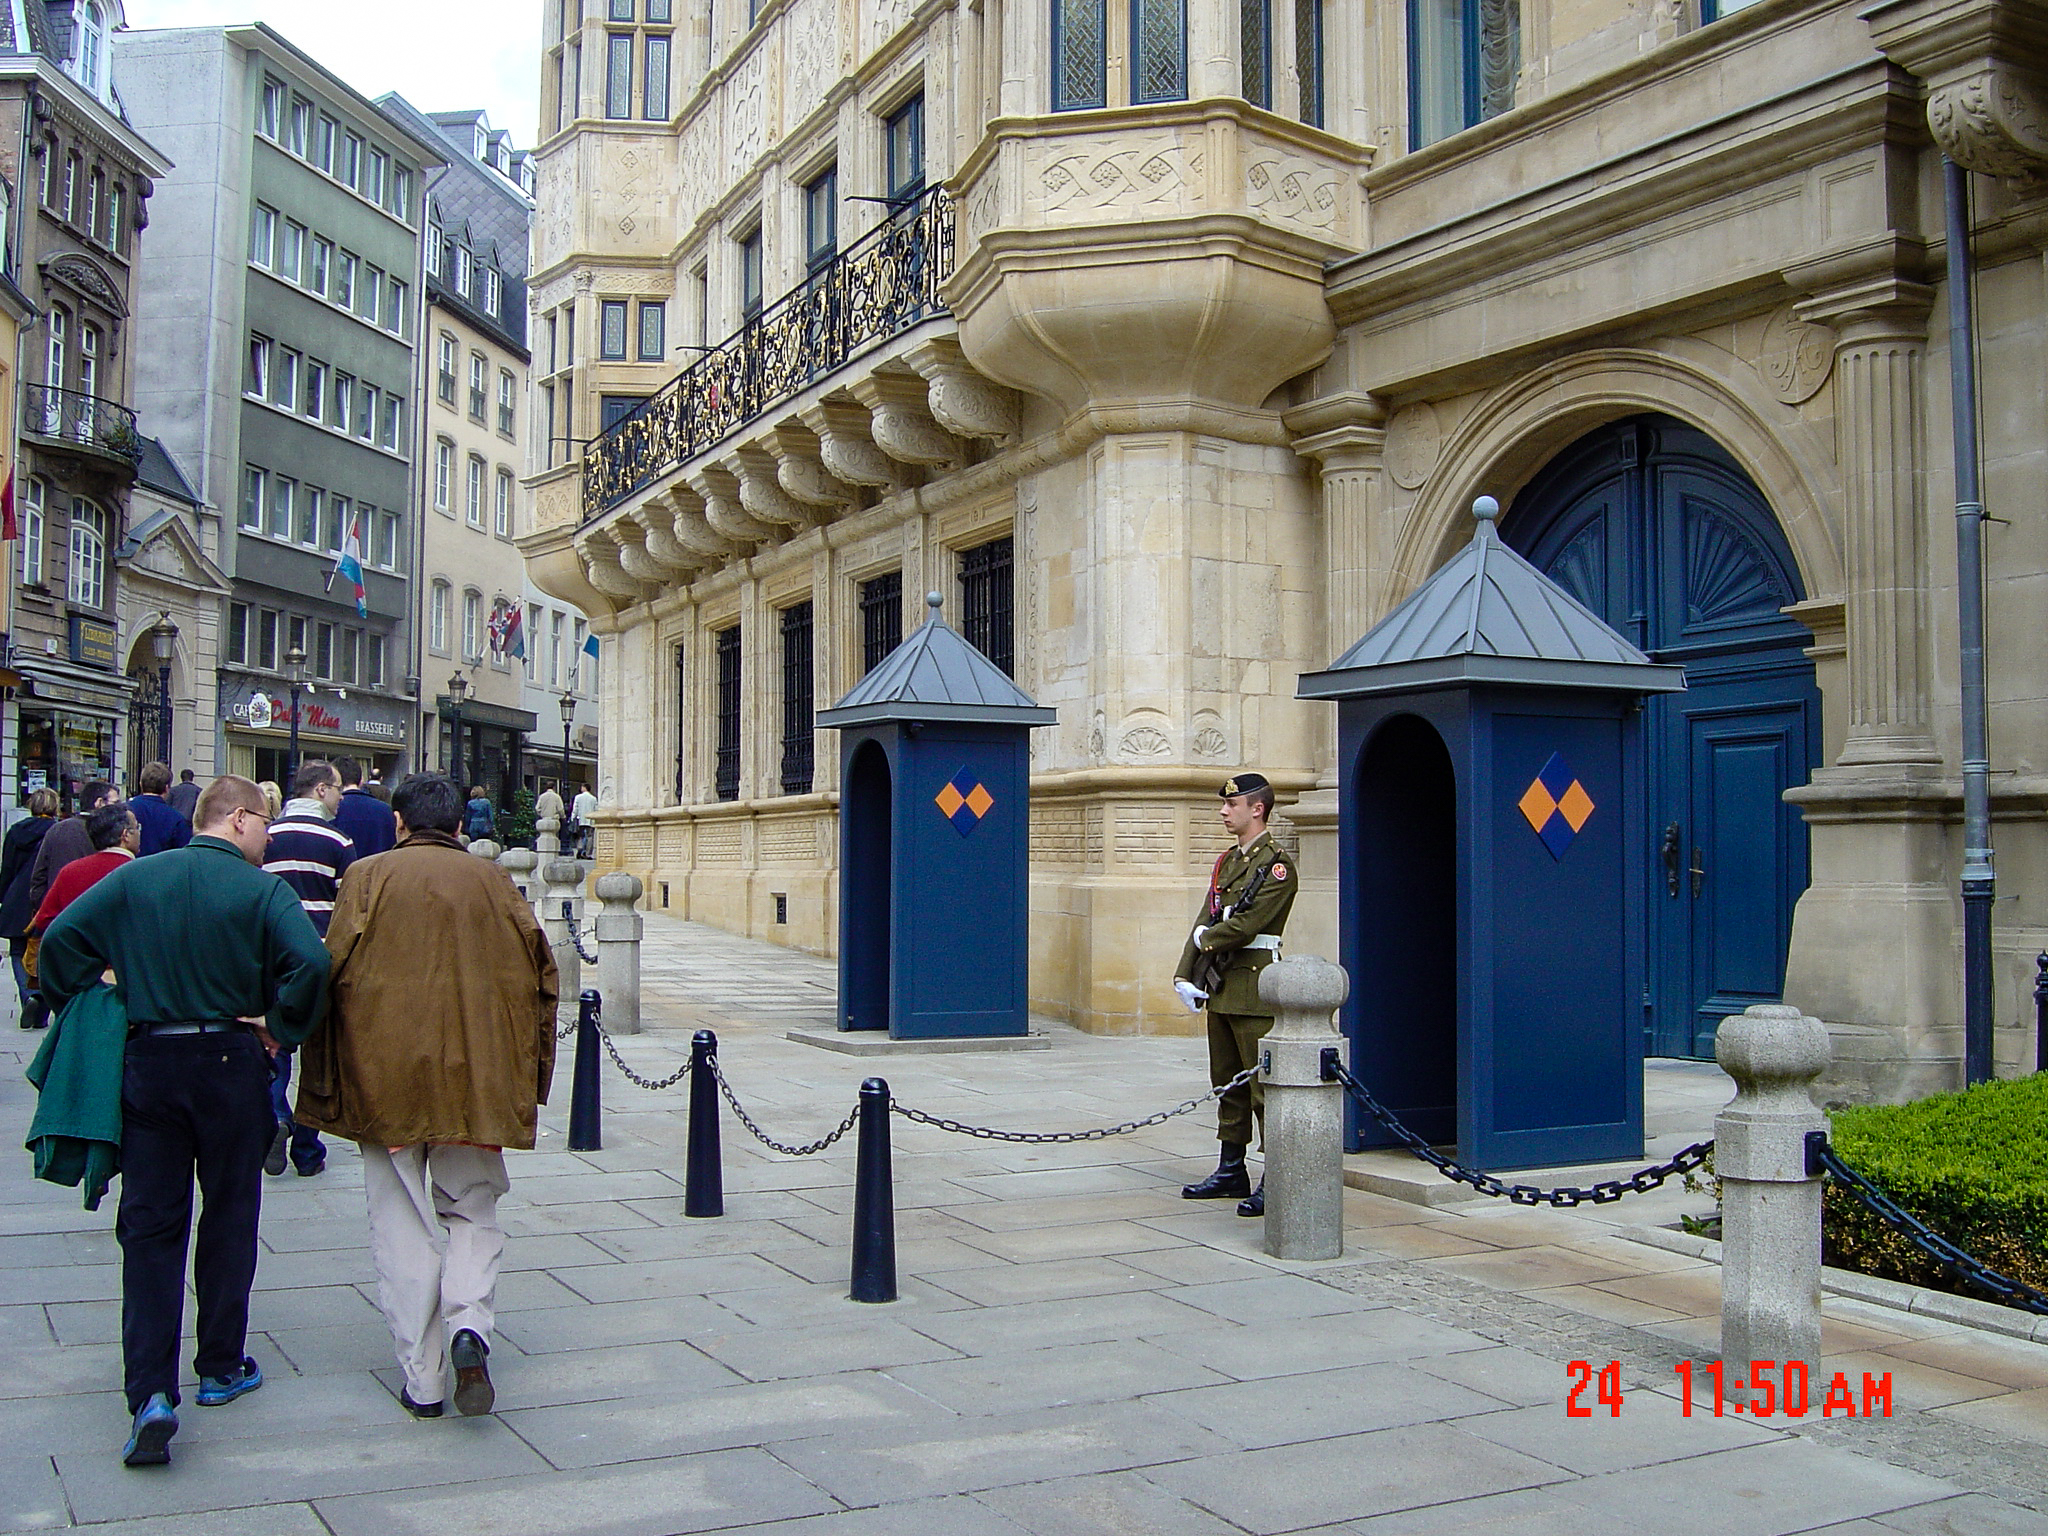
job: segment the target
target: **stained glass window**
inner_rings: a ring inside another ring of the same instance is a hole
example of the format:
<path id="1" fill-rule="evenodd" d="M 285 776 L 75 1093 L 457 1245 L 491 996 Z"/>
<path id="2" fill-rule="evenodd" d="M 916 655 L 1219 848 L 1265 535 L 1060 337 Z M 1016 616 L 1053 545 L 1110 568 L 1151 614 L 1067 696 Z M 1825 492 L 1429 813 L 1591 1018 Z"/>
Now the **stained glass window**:
<path id="1" fill-rule="evenodd" d="M 1299 117 L 1305 124 L 1325 126 L 1323 35 L 1322 0 L 1294 0 L 1295 42 L 1296 65 L 1299 83 Z"/>
<path id="2" fill-rule="evenodd" d="M 1132 101 L 1140 103 L 1185 99 L 1187 92 L 1185 0 L 1132 0 L 1133 76 Z"/>
<path id="3" fill-rule="evenodd" d="M 1106 106 L 1106 0 L 1052 0 L 1054 74 L 1051 104 L 1056 111 Z"/>
<path id="4" fill-rule="evenodd" d="M 1271 23 L 1270 0 L 1240 0 L 1240 25 L 1242 94 L 1246 100 L 1259 107 L 1269 107 L 1271 103 Z"/>

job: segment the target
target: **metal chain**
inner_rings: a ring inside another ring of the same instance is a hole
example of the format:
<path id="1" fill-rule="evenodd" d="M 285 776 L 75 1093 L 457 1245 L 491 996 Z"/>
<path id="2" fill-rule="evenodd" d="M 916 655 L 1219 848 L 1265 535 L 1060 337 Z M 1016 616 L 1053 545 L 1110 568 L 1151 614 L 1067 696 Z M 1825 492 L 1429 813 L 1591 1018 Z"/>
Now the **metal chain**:
<path id="1" fill-rule="evenodd" d="M 768 1136 L 740 1104 L 714 1055 L 708 1061 L 722 1094 L 735 1115 L 752 1135 L 764 1145 L 784 1155 L 800 1157 L 822 1152 L 846 1135 L 856 1123 L 859 1113 L 859 1103 L 837 1127 L 819 1140 L 800 1146 L 781 1143 Z"/>
<path id="2" fill-rule="evenodd" d="M 1905 1237 L 1912 1245 L 1954 1275 L 1992 1295 L 2004 1304 L 2039 1314 L 2048 1314 L 2048 1294 L 1998 1273 L 1902 1208 L 1869 1179 L 1849 1167 L 1827 1142 L 1825 1132 L 1813 1132 L 1808 1137 L 1809 1172 L 1815 1163 L 1865 1206 Z"/>
<path id="3" fill-rule="evenodd" d="M 567 933 L 578 957 L 586 964 L 598 964 L 599 954 L 584 950 L 582 942 L 582 928 L 574 914 L 573 900 L 565 899 L 562 904 L 562 916 Z"/>
<path id="4" fill-rule="evenodd" d="M 1489 1196 L 1507 1198 L 1515 1205 L 1569 1208 L 1585 1203 L 1610 1204 L 1627 1194 L 1653 1191 L 1672 1176 L 1687 1173 L 1702 1165 L 1712 1153 L 1712 1140 L 1691 1144 L 1664 1163 L 1647 1167 L 1623 1179 L 1599 1181 L 1588 1188 L 1565 1186 L 1547 1189 L 1521 1184 L 1510 1185 L 1491 1174 L 1465 1168 L 1439 1153 L 1385 1108 L 1339 1063 L 1332 1063 L 1334 1075 L 1358 1103 L 1417 1157 L 1433 1166 L 1446 1177 L 1468 1185 Z"/>
<path id="5" fill-rule="evenodd" d="M 910 1121 L 945 1131 L 993 1141 L 1033 1144 L 1055 1144 L 1093 1141 L 1135 1132 L 1190 1112 L 1248 1082 L 1257 1074 L 1257 1067 L 1250 1067 L 1205 1093 L 1142 1119 L 1078 1132 L 1022 1132 L 970 1125 L 917 1110 L 891 1099 L 890 1110 Z"/>
<path id="6" fill-rule="evenodd" d="M 609 1033 L 600 1022 L 597 1032 L 604 1048 L 619 1071 L 631 1082 L 641 1088 L 652 1091 L 659 1091 L 672 1087 L 682 1080 L 691 1070 L 691 1061 L 685 1060 L 683 1066 L 671 1075 L 658 1081 L 647 1078 L 638 1073 L 625 1061 Z"/>
<path id="7" fill-rule="evenodd" d="M 570 1020 L 558 1028 L 555 1035 L 557 1041 L 565 1040 L 575 1033 L 579 1023 L 579 1018 L 572 1016 Z"/>

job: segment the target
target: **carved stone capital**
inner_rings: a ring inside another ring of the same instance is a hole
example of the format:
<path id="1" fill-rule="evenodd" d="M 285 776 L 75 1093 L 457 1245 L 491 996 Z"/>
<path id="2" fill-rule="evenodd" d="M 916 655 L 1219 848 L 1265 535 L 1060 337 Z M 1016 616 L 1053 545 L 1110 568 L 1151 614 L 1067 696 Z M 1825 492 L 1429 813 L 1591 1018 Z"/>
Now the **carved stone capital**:
<path id="1" fill-rule="evenodd" d="M 928 387 L 917 377 L 878 372 L 849 382 L 848 391 L 870 412 L 870 431 L 875 443 L 894 460 L 911 465 L 956 465 L 963 459 L 958 445 L 950 434 L 936 424 L 929 413 Z"/>
<path id="2" fill-rule="evenodd" d="M 1993 63 L 1965 78 L 1936 88 L 1929 95 L 1927 114 L 1931 132 L 1947 157 L 1970 170 L 2005 177 L 2038 176 L 2048 172 L 2048 92 L 2013 68 Z"/>
<path id="3" fill-rule="evenodd" d="M 1935 290 L 1921 280 L 1927 268 L 1926 252 L 1919 241 L 1894 235 L 1872 242 L 1827 253 L 1784 271 L 1782 276 L 1798 295 L 1791 312 L 1798 321 L 1827 327 L 1836 333 L 1838 348 L 1853 338 L 1865 342 L 1877 335 L 1924 339 Z"/>
<path id="4" fill-rule="evenodd" d="M 804 407 L 799 416 L 817 438 L 823 467 L 839 480 L 851 485 L 881 487 L 890 492 L 907 483 L 898 464 L 876 446 L 871 436 L 870 414 L 865 407 L 850 401 L 828 398 Z"/>
<path id="5" fill-rule="evenodd" d="M 1923 80 L 1928 92 L 1927 118 L 1932 135 L 1946 156 L 1972 171 L 2004 177 L 2038 177 L 2048 173 L 2048 0 L 1879 0 L 1861 12 L 1877 47 L 1894 63 Z"/>

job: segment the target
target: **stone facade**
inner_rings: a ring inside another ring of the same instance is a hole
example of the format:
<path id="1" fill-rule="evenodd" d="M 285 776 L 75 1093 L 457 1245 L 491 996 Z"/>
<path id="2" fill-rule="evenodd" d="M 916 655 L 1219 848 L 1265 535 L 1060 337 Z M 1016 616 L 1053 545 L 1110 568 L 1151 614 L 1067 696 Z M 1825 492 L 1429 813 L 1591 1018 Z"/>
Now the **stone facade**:
<path id="1" fill-rule="evenodd" d="M 2024 608 L 2048 564 L 2022 513 L 2048 489 L 2044 392 L 2048 12 L 2038 0 L 1764 0 L 1745 6 L 1483 5 L 1475 98 L 1446 107 L 1410 58 L 1403 7 L 1327 0 L 1250 57 L 1236 7 L 1189 5 L 1178 99 L 1132 103 L 1148 55 L 1111 37 L 1092 77 L 1038 5 L 766 5 L 742 35 L 690 29 L 672 120 L 617 117 L 596 19 L 551 44 L 547 91 L 581 83 L 540 148 L 535 311 L 578 316 L 558 406 L 591 424 L 610 390 L 652 398 L 584 460 L 536 465 L 531 571 L 615 637 L 607 679 L 600 852 L 692 917 L 822 950 L 835 936 L 832 737 L 807 794 L 784 793 L 783 610 L 812 603 L 814 696 L 829 703 L 860 676 L 863 583 L 881 572 L 969 603 L 962 557 L 1000 536 L 1013 548 L 1014 676 L 1061 720 L 1033 742 L 1033 1005 L 1097 1030 L 1182 1028 L 1165 978 L 1215 850 L 1214 785 L 1232 767 L 1257 766 L 1281 788 L 1307 873 L 1294 947 L 1336 954 L 1334 720 L 1293 691 L 1464 543 L 1474 495 L 1513 499 L 1587 433 L 1648 415 L 1702 432 L 1774 517 L 1801 589 L 1786 611 L 1809 632 L 1819 746 L 1786 795 L 1804 812 L 1812 873 L 1776 959 L 1785 999 L 1834 1029 L 1838 1096 L 1905 1096 L 1960 1079 L 1960 807 L 1940 150 L 1972 166 L 1983 380 L 1989 557 L 1994 808 L 2004 869 L 1997 915 L 1999 1071 L 2031 1069 L 2030 959 L 2045 941 L 2037 654 Z M 870 265 L 907 212 L 895 128 L 921 88 L 925 186 L 944 186 L 944 302 L 734 412 L 711 385 L 722 355 L 773 357 L 832 279 L 804 263 L 820 172 L 837 163 L 842 205 L 842 266 Z M 598 359 L 590 327 L 609 294 L 674 294 L 718 352 L 684 373 Z M 719 638 L 737 624 L 738 710 L 720 753 Z"/>

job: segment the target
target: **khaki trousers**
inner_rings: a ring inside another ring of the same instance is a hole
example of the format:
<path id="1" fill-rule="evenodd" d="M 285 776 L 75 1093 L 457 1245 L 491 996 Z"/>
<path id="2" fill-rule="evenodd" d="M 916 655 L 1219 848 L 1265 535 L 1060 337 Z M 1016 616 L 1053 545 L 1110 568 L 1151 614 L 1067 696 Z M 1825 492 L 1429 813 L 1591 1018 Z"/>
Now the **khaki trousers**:
<path id="1" fill-rule="evenodd" d="M 409 1146 L 392 1150 L 368 1144 L 361 1146 L 373 1262 L 378 1276 L 378 1297 L 414 1402 L 441 1402 L 446 1394 L 448 1340 L 460 1329 L 471 1329 L 488 1342 L 492 1326 L 495 1280 L 506 1240 L 497 1220 L 496 1203 L 509 1187 L 502 1150 L 461 1145 Z"/>
<path id="2" fill-rule="evenodd" d="M 1207 1014 L 1211 1083 L 1218 1087 L 1258 1061 L 1259 1043 L 1275 1022 L 1270 1015 L 1223 1014 L 1211 1009 Z M 1222 1095 L 1218 1102 L 1218 1140 L 1249 1146 L 1253 1141 L 1254 1116 L 1263 1135 L 1263 1099 L 1261 1083 L 1256 1078 Z"/>

